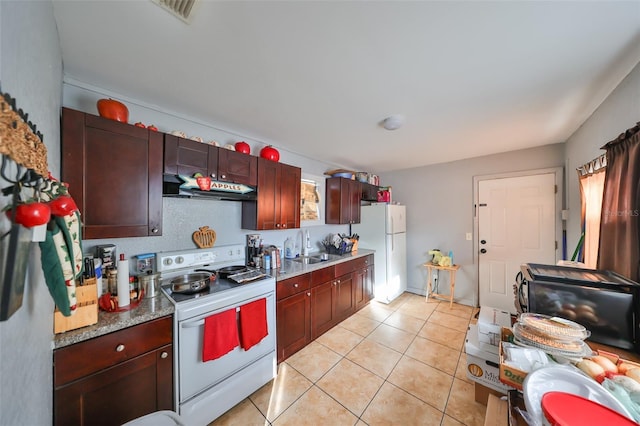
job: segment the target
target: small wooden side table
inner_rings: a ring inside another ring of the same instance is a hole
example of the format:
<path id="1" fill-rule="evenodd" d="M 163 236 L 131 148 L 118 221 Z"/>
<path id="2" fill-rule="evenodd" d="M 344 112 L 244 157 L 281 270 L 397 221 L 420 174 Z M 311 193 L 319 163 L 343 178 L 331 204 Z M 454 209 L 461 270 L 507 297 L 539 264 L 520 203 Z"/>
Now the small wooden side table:
<path id="1" fill-rule="evenodd" d="M 455 278 L 456 272 L 460 267 L 460 265 L 442 266 L 428 262 L 423 265 L 427 268 L 428 277 L 428 281 L 426 298 L 427 302 L 430 296 L 434 298 L 441 298 L 448 299 L 450 303 L 450 310 L 452 306 L 454 294 L 455 284 Z M 436 293 L 432 293 L 432 275 L 434 270 L 440 270 L 449 271 L 450 277 L 450 292 L 449 296 L 441 294 Z"/>

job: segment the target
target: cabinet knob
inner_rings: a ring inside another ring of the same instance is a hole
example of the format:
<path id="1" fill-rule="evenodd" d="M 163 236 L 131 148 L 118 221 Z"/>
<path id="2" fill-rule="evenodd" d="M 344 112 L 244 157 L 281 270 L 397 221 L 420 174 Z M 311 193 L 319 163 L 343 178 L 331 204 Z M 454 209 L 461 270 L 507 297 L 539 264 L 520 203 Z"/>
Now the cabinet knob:
<path id="1" fill-rule="evenodd" d="M 156 227 L 155 227 L 151 229 L 152 233 L 158 233 L 159 231 L 160 230 Z"/>
<path id="2" fill-rule="evenodd" d="M 282 224 L 282 227 L 285 228 L 288 226 L 286 224 Z"/>
<path id="3" fill-rule="evenodd" d="M 216 178 L 216 173 L 212 173 L 209 175 L 213 178 Z"/>
<path id="4" fill-rule="evenodd" d="M 226 175 L 224 173 L 222 176 L 221 174 L 221 179 L 226 179 Z"/>
<path id="5" fill-rule="evenodd" d="M 126 347 L 122 344 L 120 344 L 116 347 L 116 351 L 118 352 L 122 352 L 125 348 Z"/>
<path id="6" fill-rule="evenodd" d="M 335 287 L 337 284 L 337 282 L 335 281 L 332 283 Z"/>
<path id="7" fill-rule="evenodd" d="M 339 278 L 337 281 L 338 285 L 341 281 Z"/>
<path id="8" fill-rule="evenodd" d="M 307 296 L 311 296 L 311 293 L 309 292 L 307 292 Z"/>
<path id="9" fill-rule="evenodd" d="M 277 225 L 276 223 L 276 228 L 280 228 L 281 225 L 278 223 Z"/>
<path id="10" fill-rule="evenodd" d="M 160 355 L 162 359 L 166 359 L 168 357 L 168 353 L 165 351 L 160 354 L 162 355 Z"/>
<path id="11" fill-rule="evenodd" d="M 294 288 L 298 288 L 299 286 L 298 282 L 297 284 L 296 282 L 293 286 Z"/>

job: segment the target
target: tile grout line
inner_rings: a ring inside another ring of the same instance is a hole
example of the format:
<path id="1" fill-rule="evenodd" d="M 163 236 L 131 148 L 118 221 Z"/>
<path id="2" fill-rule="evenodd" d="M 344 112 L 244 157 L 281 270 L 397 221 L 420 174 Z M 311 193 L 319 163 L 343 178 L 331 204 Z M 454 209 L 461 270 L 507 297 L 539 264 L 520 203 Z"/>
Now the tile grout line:
<path id="1" fill-rule="evenodd" d="M 273 422 L 269 421 L 266 415 L 262 413 L 253 400 L 248 398 L 264 419 L 267 425 L 271 425 L 275 422 L 307 393 L 311 389 L 315 387 L 350 413 L 355 416 L 357 420 L 354 424 L 360 422 L 366 423 L 362 418 L 380 392 L 383 386 L 387 383 L 392 386 L 432 407 L 442 414 L 440 423 L 444 422 L 447 415 L 446 410 L 449 403 L 459 364 L 464 348 L 457 349 L 451 348 L 441 343 L 419 335 L 422 330 L 430 324 L 448 328 L 459 332 L 459 330 L 437 323 L 428 321 L 435 311 L 462 319 L 460 316 L 437 310 L 437 305 L 425 319 L 420 318 L 398 311 L 410 300 L 405 300 L 393 309 L 391 314 L 387 316 L 381 321 L 364 314 L 360 314 L 365 318 L 377 322 L 377 325 L 365 335 L 338 324 L 336 325 L 362 338 L 360 341 L 347 351 L 344 355 L 337 352 L 327 345 L 317 341 L 320 345 L 334 353 L 340 357 L 330 368 L 315 381 L 312 380 L 290 364 L 287 365 L 311 383 L 311 386 L 303 392 L 300 396 L 290 403 L 286 409 L 273 419 Z M 388 379 L 396 368 L 404 356 L 414 360 L 448 375 L 448 373 L 436 367 L 425 364 L 423 362 L 408 355 L 407 352 L 418 336 L 430 342 L 441 345 L 449 349 L 457 351 L 456 367 L 453 373 L 452 378 L 443 412 L 428 402 L 406 390 L 392 383 Z M 365 406 L 360 415 L 356 414 L 325 391 L 318 384 L 329 372 L 335 369 L 337 365 L 345 359 L 355 365 L 382 379 L 382 383 Z M 351 353 L 375 331 L 383 324 L 400 331 L 411 334 L 412 338 L 406 348 L 401 352 L 373 339 L 369 339 L 369 341 L 380 345 L 401 355 L 391 368 L 385 378 L 352 360 L 346 357 Z M 420 328 L 414 333 L 385 322 L 393 313 L 396 313 L 420 320 L 424 322 Z M 450 416 L 453 420 L 460 421 L 456 417 Z M 468 316 L 472 317 L 473 311 Z M 469 323 L 471 318 L 466 318 Z M 440 301 L 436 304 L 440 305 Z"/>

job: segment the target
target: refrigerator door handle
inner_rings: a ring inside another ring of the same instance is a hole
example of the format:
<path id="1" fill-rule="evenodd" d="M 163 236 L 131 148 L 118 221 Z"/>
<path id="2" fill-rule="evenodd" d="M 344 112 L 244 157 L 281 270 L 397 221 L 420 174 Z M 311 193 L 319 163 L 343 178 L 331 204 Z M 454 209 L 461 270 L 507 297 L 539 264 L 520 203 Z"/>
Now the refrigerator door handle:
<path id="1" fill-rule="evenodd" d="M 394 223 L 394 218 L 392 215 L 390 216 L 391 234 L 394 234 L 395 233 L 394 228 L 395 230 Z"/>

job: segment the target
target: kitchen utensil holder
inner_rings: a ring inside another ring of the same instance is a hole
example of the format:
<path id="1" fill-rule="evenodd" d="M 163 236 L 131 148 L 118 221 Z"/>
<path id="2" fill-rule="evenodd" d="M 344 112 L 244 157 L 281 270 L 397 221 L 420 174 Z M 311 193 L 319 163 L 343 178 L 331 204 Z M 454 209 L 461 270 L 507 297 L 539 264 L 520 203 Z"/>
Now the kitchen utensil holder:
<path id="1" fill-rule="evenodd" d="M 85 278 L 83 285 L 76 285 L 77 310 L 72 316 L 66 317 L 56 308 L 54 314 L 54 334 L 60 333 L 95 324 L 98 322 L 98 304 L 97 285 L 96 278 Z"/>

